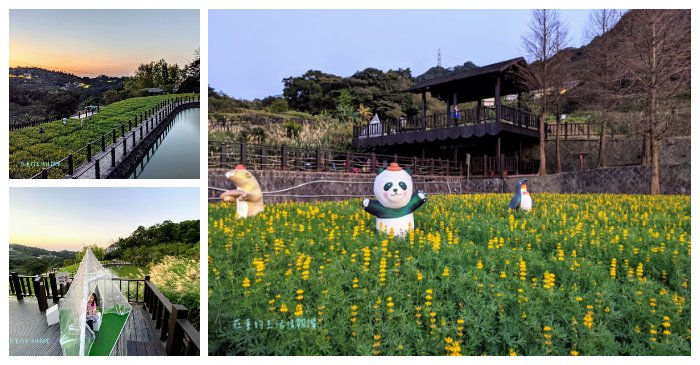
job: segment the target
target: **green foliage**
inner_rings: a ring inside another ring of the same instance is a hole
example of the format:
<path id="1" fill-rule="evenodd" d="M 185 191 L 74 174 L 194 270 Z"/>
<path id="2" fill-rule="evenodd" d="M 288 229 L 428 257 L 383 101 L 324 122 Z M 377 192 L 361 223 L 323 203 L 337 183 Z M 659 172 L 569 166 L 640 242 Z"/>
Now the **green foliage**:
<path id="1" fill-rule="evenodd" d="M 133 96 L 139 95 L 140 91 L 145 88 L 161 88 L 167 92 L 171 92 L 184 80 L 185 72 L 176 64 L 170 65 L 163 59 L 157 61 L 153 61 L 148 63 L 140 64 L 135 72 L 134 76 L 130 79 L 125 88 L 130 91 Z"/>
<path id="2" fill-rule="evenodd" d="M 121 100 L 121 97 L 119 92 L 115 90 L 107 90 L 103 95 L 103 103 L 104 105 L 108 105 L 116 102 Z"/>
<path id="3" fill-rule="evenodd" d="M 429 196 L 426 204 L 415 212 L 416 232 L 403 239 L 375 233 L 375 218 L 362 210 L 358 201 L 270 204 L 263 213 L 248 219 L 234 219 L 235 206 L 226 203 L 209 206 L 209 350 L 216 354 L 245 355 L 442 355 L 448 353 L 470 355 L 568 355 L 574 352 L 584 355 L 690 355 L 691 278 L 690 237 L 690 197 L 684 196 L 604 195 L 536 194 L 533 211 L 504 213 L 512 194 L 486 194 Z M 303 319 L 316 319 L 317 328 L 288 328 L 288 322 Z M 264 328 L 252 326 L 257 319 L 263 321 Z M 246 320 L 251 320 L 251 329 L 246 329 Z M 242 327 L 234 328 L 237 319 Z"/>
<path id="4" fill-rule="evenodd" d="M 76 112 L 80 103 L 80 96 L 77 92 L 69 90 L 53 90 L 48 93 L 43 100 L 45 111 L 45 115 L 64 117 L 67 117 Z"/>
<path id="5" fill-rule="evenodd" d="M 101 108 L 100 112 L 81 121 L 69 119 L 65 126 L 60 120 L 43 124 L 39 127 L 30 127 L 9 132 L 10 178 L 28 178 L 40 172 L 42 168 L 61 160 L 73 152 L 82 148 L 89 142 L 114 129 L 120 131 L 121 126 L 162 101 L 180 96 L 192 96 L 196 94 L 181 94 L 177 95 L 163 95 L 126 99 Z M 59 168 L 50 169 L 50 178 L 62 178 L 68 171 L 67 163 L 63 163 Z M 87 159 L 84 151 L 74 155 L 74 167 L 78 166 Z M 40 127 L 45 132 L 39 133 Z"/>
<path id="6" fill-rule="evenodd" d="M 184 305 L 189 311 L 188 318 L 198 330 L 199 329 L 200 317 L 200 273 L 198 256 L 192 259 L 170 256 L 165 256 L 159 263 L 151 267 L 150 272 L 152 282 L 156 285 L 163 294 L 173 303 Z"/>
<path id="7" fill-rule="evenodd" d="M 9 244 L 9 272 L 16 272 L 21 275 L 34 275 L 44 273 L 48 270 L 53 268 L 62 266 L 63 262 L 68 260 L 75 256 L 75 252 L 66 250 L 58 251 L 51 251 L 44 249 L 15 244 Z"/>
<path id="8" fill-rule="evenodd" d="M 79 263 L 80 262 L 81 262 L 84 256 L 87 249 L 88 248 L 90 248 L 95 257 L 99 260 L 103 260 L 104 256 L 105 258 L 106 249 L 97 245 L 90 245 L 88 246 L 83 246 L 83 248 L 75 254 L 75 261 Z"/>
<path id="9" fill-rule="evenodd" d="M 302 127 L 300 124 L 293 121 L 286 121 L 283 126 L 286 130 L 287 138 L 294 139 L 298 138 L 299 134 L 302 129 Z"/>
<path id="10" fill-rule="evenodd" d="M 338 106 L 341 107 L 352 107 L 354 99 L 352 93 L 349 89 L 342 89 L 338 98 Z"/>
<path id="11" fill-rule="evenodd" d="M 281 113 L 285 112 L 289 110 L 289 106 L 287 100 L 283 99 L 280 98 L 273 101 L 268 108 L 269 111 L 273 113 Z"/>
<path id="12" fill-rule="evenodd" d="M 107 249 L 106 260 L 119 259 L 139 265 L 146 266 L 159 262 L 166 256 L 199 257 L 199 220 L 190 220 L 174 223 L 168 220 L 147 228 L 140 226 L 128 237 L 120 238 Z"/>

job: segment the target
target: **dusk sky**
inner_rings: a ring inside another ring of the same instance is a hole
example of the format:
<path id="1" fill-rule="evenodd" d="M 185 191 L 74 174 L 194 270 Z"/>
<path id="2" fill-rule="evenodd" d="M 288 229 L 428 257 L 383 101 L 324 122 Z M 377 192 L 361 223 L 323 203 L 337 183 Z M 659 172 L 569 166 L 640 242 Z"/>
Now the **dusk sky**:
<path id="1" fill-rule="evenodd" d="M 168 220 L 175 222 L 186 220 L 199 219 L 199 189 L 195 188 L 11 188 L 9 196 L 10 209 L 9 242 L 52 250 L 78 250 L 85 244 L 90 245 L 107 246 L 120 237 L 127 237 L 140 225 L 147 227 Z"/>
<path id="2" fill-rule="evenodd" d="M 168 62 L 184 66 L 194 58 L 194 52 L 199 46 L 199 10 L 10 10 L 10 67 L 23 66 L 31 66 L 64 71 L 81 76 L 95 77 L 104 74 L 110 76 L 131 76 L 139 64 L 164 59 Z"/>
<path id="3" fill-rule="evenodd" d="M 521 37 L 526 32 L 531 10 L 209 10 L 209 86 L 236 98 L 253 99 L 282 93 L 283 86 L 282 79 L 291 76 L 300 76 L 308 70 L 313 69 L 345 77 L 369 67 L 385 70 L 403 68 L 410 68 L 414 77 L 437 65 L 437 52 L 441 49 L 442 67 L 451 67 L 469 61 L 481 66 L 521 56 Z M 562 10 L 562 15 L 570 30 L 571 46 L 583 45 L 582 35 L 590 10 Z"/>

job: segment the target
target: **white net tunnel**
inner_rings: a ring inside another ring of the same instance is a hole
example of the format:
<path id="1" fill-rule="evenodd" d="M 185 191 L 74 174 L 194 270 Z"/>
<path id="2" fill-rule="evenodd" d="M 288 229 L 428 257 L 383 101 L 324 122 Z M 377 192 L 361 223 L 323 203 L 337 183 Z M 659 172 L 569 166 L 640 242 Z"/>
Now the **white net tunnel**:
<path id="1" fill-rule="evenodd" d="M 59 303 L 60 341 L 64 355 L 79 356 L 96 355 L 94 354 L 109 355 L 117 341 L 132 308 L 127 299 L 113 281 L 110 272 L 102 266 L 90 249 L 87 249 L 76 273 L 66 297 Z M 100 316 L 100 322 L 93 331 L 87 323 L 87 311 L 88 299 L 94 292 L 97 306 Z"/>

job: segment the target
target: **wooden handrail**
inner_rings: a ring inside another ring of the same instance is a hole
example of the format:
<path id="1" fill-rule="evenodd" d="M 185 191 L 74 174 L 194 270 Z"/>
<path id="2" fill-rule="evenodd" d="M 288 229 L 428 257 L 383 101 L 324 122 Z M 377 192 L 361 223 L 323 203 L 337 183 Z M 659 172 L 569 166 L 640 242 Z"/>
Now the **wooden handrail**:
<path id="1" fill-rule="evenodd" d="M 152 319 L 155 321 L 155 328 L 161 330 L 161 340 L 166 340 L 166 353 L 169 355 L 187 355 L 198 356 L 200 352 L 199 332 L 194 327 L 187 319 L 188 312 L 187 308 L 182 305 L 174 304 L 150 281 L 150 277 L 146 275 L 145 280 L 144 300 L 143 305 L 152 315 Z"/>

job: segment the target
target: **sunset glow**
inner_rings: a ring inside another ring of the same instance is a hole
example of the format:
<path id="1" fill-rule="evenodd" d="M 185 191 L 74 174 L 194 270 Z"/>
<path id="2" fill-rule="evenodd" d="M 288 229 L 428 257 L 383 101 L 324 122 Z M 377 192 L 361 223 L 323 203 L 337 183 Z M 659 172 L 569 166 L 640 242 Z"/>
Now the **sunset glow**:
<path id="1" fill-rule="evenodd" d="M 199 190 L 195 188 L 10 188 L 10 213 L 9 242 L 52 250 L 78 250 L 85 244 L 106 247 L 120 237 L 127 237 L 140 226 L 147 227 L 168 220 L 175 222 L 186 220 L 199 219 Z"/>
<path id="2" fill-rule="evenodd" d="M 183 66 L 192 60 L 194 51 L 199 47 L 199 10 L 10 10 L 10 67 L 38 67 L 72 73 L 79 76 L 95 77 L 104 74 L 110 76 L 125 76 L 132 75 L 139 64 L 164 59 L 169 63 L 176 63 Z"/>

